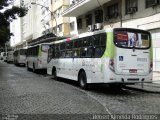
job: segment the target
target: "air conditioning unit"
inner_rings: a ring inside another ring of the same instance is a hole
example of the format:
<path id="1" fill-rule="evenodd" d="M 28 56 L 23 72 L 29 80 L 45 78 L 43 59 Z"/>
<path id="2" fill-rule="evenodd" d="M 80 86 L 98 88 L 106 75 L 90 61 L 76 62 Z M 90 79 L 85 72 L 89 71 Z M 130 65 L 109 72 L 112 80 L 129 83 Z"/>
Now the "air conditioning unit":
<path id="1" fill-rule="evenodd" d="M 129 9 L 128 7 L 127 14 L 132 14 L 136 12 L 137 11 L 137 7 L 130 7 Z"/>
<path id="2" fill-rule="evenodd" d="M 102 23 L 97 23 L 94 25 L 94 29 L 97 30 L 101 30 L 103 27 Z"/>
<path id="3" fill-rule="evenodd" d="M 89 32 L 94 30 L 94 25 L 88 25 L 88 30 Z"/>

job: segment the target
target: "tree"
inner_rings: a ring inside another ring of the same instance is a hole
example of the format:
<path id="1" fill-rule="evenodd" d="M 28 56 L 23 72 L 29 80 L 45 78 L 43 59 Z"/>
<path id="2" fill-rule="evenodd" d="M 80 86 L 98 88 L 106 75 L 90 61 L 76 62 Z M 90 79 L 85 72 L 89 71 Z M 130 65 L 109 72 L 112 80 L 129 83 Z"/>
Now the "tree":
<path id="1" fill-rule="evenodd" d="M 15 0 L 0 0 L 0 46 L 3 46 L 6 41 L 10 41 L 9 40 L 11 36 L 12 35 L 14 34 L 10 33 L 9 26 L 10 22 L 11 22 L 19 17 L 22 17 L 26 15 L 28 10 L 28 9 L 26 6 L 25 8 L 24 1 L 22 1 L 20 7 L 16 6 L 12 6 L 12 7 L 8 9 L 4 9 L 12 5 L 14 1 Z"/>

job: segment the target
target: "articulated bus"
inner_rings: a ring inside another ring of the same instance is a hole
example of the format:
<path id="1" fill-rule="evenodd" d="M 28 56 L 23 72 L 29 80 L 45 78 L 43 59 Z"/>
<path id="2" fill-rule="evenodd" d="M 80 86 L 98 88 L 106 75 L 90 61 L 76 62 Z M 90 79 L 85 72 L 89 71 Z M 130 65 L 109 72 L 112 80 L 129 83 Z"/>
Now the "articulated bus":
<path id="1" fill-rule="evenodd" d="M 15 50 L 13 54 L 14 56 L 14 64 L 17 65 L 25 65 L 26 63 L 26 49 L 24 48 L 20 48 L 22 49 Z"/>
<path id="2" fill-rule="evenodd" d="M 49 45 L 48 43 L 42 43 L 37 45 L 31 46 L 27 49 L 26 60 L 26 66 L 28 71 L 30 68 L 34 71 L 32 72 L 36 72 L 36 70 L 41 69 L 47 69 L 47 60 Z"/>
<path id="3" fill-rule="evenodd" d="M 47 72 L 49 75 L 53 75 L 54 78 L 59 77 L 65 78 L 73 80 L 78 81 L 81 88 L 86 89 L 89 84 L 94 83 L 107 83 L 112 85 L 116 84 L 121 85 L 132 84 L 140 82 L 147 82 L 152 83 L 152 69 L 153 63 L 152 65 L 153 60 L 152 53 L 151 36 L 149 32 L 143 30 L 127 28 L 113 28 L 111 29 L 85 33 L 80 35 L 76 38 L 70 38 L 59 41 L 54 42 L 50 48 L 48 56 L 48 61 Z"/>

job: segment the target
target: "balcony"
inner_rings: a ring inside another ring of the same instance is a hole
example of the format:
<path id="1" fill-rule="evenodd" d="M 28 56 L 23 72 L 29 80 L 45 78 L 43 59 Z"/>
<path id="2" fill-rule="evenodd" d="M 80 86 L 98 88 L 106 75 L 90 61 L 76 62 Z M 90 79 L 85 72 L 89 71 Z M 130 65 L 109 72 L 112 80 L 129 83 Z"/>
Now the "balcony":
<path id="1" fill-rule="evenodd" d="M 86 13 L 89 11 L 90 11 L 98 7 L 100 7 L 101 4 L 102 6 L 103 4 L 108 2 L 112 0 L 99 0 L 99 3 L 98 2 L 97 0 L 74 0 L 70 6 L 70 7 L 63 11 L 62 16 L 65 17 L 76 17 Z M 100 5 L 99 4 L 100 3 Z"/>

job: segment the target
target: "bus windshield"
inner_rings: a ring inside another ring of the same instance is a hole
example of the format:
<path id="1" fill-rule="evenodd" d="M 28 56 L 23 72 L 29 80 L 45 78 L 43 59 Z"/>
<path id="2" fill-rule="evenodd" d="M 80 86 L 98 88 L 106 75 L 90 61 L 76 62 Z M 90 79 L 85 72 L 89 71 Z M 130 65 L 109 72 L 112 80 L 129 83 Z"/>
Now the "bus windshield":
<path id="1" fill-rule="evenodd" d="M 21 49 L 20 51 L 20 55 L 26 55 L 26 49 Z"/>
<path id="2" fill-rule="evenodd" d="M 149 48 L 151 43 L 150 40 L 150 35 L 149 33 L 145 33 L 137 31 L 115 31 L 114 34 L 114 42 L 117 47 L 126 48 L 134 48 L 132 47 L 139 49 L 145 49 Z"/>
<path id="3" fill-rule="evenodd" d="M 48 50 L 50 46 L 47 44 L 43 44 L 42 47 L 42 52 L 48 53 Z"/>

